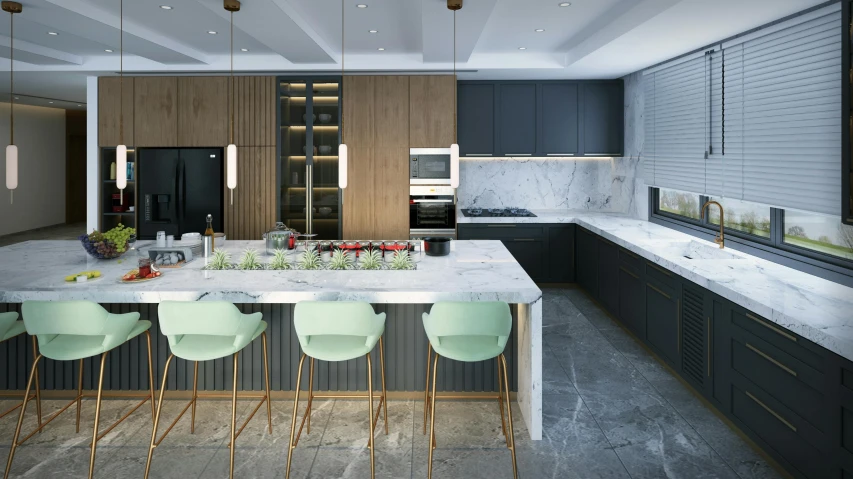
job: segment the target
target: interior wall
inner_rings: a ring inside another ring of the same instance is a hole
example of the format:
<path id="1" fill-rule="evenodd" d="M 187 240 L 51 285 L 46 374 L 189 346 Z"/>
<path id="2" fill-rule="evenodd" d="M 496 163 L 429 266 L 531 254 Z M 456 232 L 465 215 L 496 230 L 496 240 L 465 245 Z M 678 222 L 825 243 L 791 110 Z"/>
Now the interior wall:
<path id="1" fill-rule="evenodd" d="M 624 187 L 626 196 L 631 197 L 626 213 L 636 218 L 648 220 L 648 188 L 643 178 L 644 164 L 643 166 L 645 141 L 644 118 L 645 98 L 642 72 L 635 72 L 623 78 L 625 89 L 625 124 L 624 151 L 626 156 L 615 160 L 614 167 L 617 176 L 621 174 L 624 179 Z"/>
<path id="2" fill-rule="evenodd" d="M 72 110 L 66 110 L 66 209 L 65 222 L 69 224 L 82 222 L 86 221 L 86 111 Z"/>
<path id="3" fill-rule="evenodd" d="M 10 192 L 5 187 L 5 146 L 10 142 L 10 104 L 4 102 L 0 107 L 0 144 L 3 148 L 3 161 L 0 167 L 0 229 L 0 235 L 4 235 L 64 223 L 66 211 L 66 127 L 65 110 L 15 104 L 15 142 L 19 150 L 19 168 L 18 187 L 14 192 L 14 203 L 10 205 Z"/>

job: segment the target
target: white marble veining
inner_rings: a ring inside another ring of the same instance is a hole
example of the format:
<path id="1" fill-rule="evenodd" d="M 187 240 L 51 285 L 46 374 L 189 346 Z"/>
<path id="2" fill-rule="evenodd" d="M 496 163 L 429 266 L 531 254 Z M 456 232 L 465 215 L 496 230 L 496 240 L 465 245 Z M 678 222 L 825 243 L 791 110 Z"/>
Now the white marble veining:
<path id="1" fill-rule="evenodd" d="M 458 214 L 458 223 L 575 223 L 743 307 L 848 359 L 853 361 L 853 289 L 818 277 L 728 248 L 723 252 L 714 251 L 715 244 L 650 222 L 631 218 L 623 214 L 609 214 L 578 211 L 534 211 L 536 218 L 471 218 Z"/>

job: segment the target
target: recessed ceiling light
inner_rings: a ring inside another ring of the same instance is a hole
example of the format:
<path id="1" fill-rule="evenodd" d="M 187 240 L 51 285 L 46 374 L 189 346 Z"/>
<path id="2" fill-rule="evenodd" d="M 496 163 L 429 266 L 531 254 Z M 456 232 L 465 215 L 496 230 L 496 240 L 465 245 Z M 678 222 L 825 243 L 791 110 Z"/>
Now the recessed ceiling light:
<path id="1" fill-rule="evenodd" d="M 111 49 L 105 49 L 104 51 L 108 53 L 113 53 L 113 50 Z"/>
<path id="2" fill-rule="evenodd" d="M 81 107 L 82 107 L 82 104 L 79 104 L 76 106 Z"/>
<path id="3" fill-rule="evenodd" d="M 48 35 L 54 36 L 56 36 L 59 34 L 56 32 L 48 32 L 47 31 Z"/>
<path id="4" fill-rule="evenodd" d="M 160 8 L 166 10 L 172 10 L 173 8 L 173 7 L 166 5 L 160 5 Z"/>
<path id="5" fill-rule="evenodd" d="M 571 2 L 562 2 L 557 5 L 560 7 L 568 7 L 572 5 Z"/>
<path id="6" fill-rule="evenodd" d="M 15 100 L 19 100 L 20 98 L 19 97 L 15 97 Z"/>
<path id="7" fill-rule="evenodd" d="M 369 30 L 369 33 L 376 34 L 374 33 L 378 33 L 378 30 Z"/>
<path id="8" fill-rule="evenodd" d="M 47 102 L 50 104 L 51 104 L 55 103 L 52 101 Z"/>
<path id="9" fill-rule="evenodd" d="M 385 48 L 381 47 L 377 49 L 379 50 L 377 51 L 385 51 Z"/>
<path id="10" fill-rule="evenodd" d="M 545 32 L 545 29 L 544 29 L 538 28 L 540 29 L 536 29 L 535 32 Z"/>
<path id="11" fill-rule="evenodd" d="M 207 33 L 212 35 L 216 35 L 218 33 L 215 31 L 208 31 Z"/>
<path id="12" fill-rule="evenodd" d="M 368 5 L 366 4 L 357 4 L 357 7 L 363 9 L 368 8 Z"/>
<path id="13" fill-rule="evenodd" d="M 244 52 L 248 52 L 249 50 L 250 49 L 242 48 L 241 51 Z"/>
<path id="14" fill-rule="evenodd" d="M 524 47 L 520 47 L 517 49 L 521 50 L 525 50 L 528 48 Z"/>

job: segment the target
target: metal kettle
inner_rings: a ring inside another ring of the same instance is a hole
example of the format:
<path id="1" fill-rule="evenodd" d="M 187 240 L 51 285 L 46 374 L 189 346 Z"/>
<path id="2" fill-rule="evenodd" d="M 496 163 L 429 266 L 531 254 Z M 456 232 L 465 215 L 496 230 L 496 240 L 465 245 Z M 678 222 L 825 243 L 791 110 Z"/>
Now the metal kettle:
<path id="1" fill-rule="evenodd" d="M 271 255 L 278 249 L 287 250 L 295 248 L 295 237 L 298 233 L 296 231 L 289 228 L 282 222 L 277 222 L 274 228 L 264 233 L 262 238 L 265 240 L 266 254 Z"/>

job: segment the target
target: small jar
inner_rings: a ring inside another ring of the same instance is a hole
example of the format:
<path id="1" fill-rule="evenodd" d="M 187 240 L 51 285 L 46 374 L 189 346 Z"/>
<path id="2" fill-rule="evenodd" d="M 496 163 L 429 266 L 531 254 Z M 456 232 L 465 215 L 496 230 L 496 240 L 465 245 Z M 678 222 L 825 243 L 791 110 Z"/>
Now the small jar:
<path id="1" fill-rule="evenodd" d="M 330 262 L 332 253 L 332 241 L 319 241 L 319 252 L 321 260 L 325 263 Z"/>
<path id="2" fill-rule="evenodd" d="M 392 262 L 395 255 L 398 247 L 397 242 L 391 241 L 387 241 L 382 243 L 383 254 L 383 258 L 386 263 Z"/>

